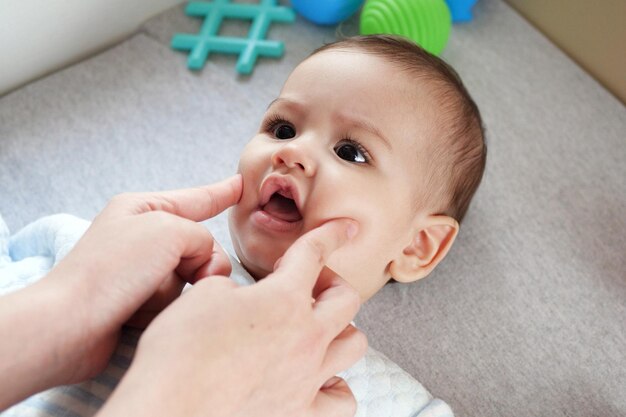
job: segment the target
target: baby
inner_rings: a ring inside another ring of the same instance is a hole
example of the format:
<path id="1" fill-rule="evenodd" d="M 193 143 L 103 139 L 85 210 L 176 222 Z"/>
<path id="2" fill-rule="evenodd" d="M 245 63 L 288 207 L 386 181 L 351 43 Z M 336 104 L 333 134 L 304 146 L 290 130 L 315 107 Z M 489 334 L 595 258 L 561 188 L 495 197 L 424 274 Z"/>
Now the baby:
<path id="1" fill-rule="evenodd" d="M 393 36 L 368 36 L 352 38 L 321 47 L 298 66 L 288 78 L 278 98 L 270 104 L 259 131 L 244 149 L 239 166 L 244 186 L 240 202 L 230 210 L 229 224 L 234 248 L 241 263 L 255 279 L 264 278 L 290 245 L 302 234 L 333 218 L 352 218 L 359 222 L 359 232 L 355 239 L 332 255 L 327 265 L 345 279 L 367 300 L 389 280 L 411 282 L 428 275 L 445 256 L 458 233 L 459 225 L 480 182 L 485 165 L 486 151 L 479 111 L 454 71 L 447 64 L 408 41 Z M 400 416 L 409 415 L 450 416 L 448 405 L 430 397 L 421 385 L 407 376 L 392 362 L 370 349 L 364 360 L 343 374 L 359 403 L 358 416 Z M 130 364 L 138 336 L 135 332 L 126 329 L 106 371 L 94 379 L 74 386 L 57 388 L 38 394 L 7 411 L 6 416 L 62 414 L 87 417 L 96 413 Z M 75 243 L 89 224 L 85 221 L 57 217 L 55 221 L 76 232 L 69 243 Z M 364 364 L 372 361 L 378 377 L 384 367 L 389 378 L 383 385 L 376 379 L 362 383 L 371 373 Z M 366 401 L 378 401 L 381 395 L 389 407 L 385 415 L 379 403 L 363 406 Z M 403 392 L 395 392 L 389 385 L 394 377 L 400 379 Z M 234 265 L 233 280 L 244 276 L 239 265 Z M 55 240 L 55 233 L 45 233 L 44 238 Z"/>
<path id="2" fill-rule="evenodd" d="M 231 209 L 229 223 L 234 248 L 241 263 L 255 279 L 263 278 L 273 270 L 273 265 L 299 236 L 330 219 L 343 217 L 357 220 L 360 226 L 358 235 L 353 242 L 332 254 L 328 266 L 345 279 L 367 300 L 391 279 L 401 282 L 412 282 L 428 275 L 445 256 L 457 236 L 459 225 L 482 178 L 486 157 L 486 149 L 479 111 L 454 70 L 440 59 L 429 54 L 411 42 L 398 37 L 378 35 L 351 38 L 321 47 L 294 69 L 278 96 L 269 106 L 258 132 L 244 149 L 239 163 L 244 185 L 243 195 L 238 205 Z"/>

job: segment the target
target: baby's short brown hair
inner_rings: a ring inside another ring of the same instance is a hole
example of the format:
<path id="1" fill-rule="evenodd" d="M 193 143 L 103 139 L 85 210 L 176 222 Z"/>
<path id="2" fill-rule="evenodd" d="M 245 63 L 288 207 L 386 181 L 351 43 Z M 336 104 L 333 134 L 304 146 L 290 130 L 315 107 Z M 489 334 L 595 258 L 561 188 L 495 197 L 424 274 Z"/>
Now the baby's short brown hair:
<path id="1" fill-rule="evenodd" d="M 431 145 L 426 171 L 428 196 L 419 196 L 420 201 L 434 205 L 437 214 L 445 214 L 461 222 L 480 183 L 485 167 L 487 150 L 484 135 L 484 129 L 478 108 L 466 89 L 456 71 L 441 59 L 429 53 L 408 39 L 392 35 L 368 35 L 347 38 L 321 47 L 314 51 L 311 55 L 330 50 L 359 50 L 381 57 L 398 66 L 399 70 L 404 72 L 418 80 L 426 82 L 430 87 L 430 92 L 439 107 L 437 125 L 445 126 Z"/>

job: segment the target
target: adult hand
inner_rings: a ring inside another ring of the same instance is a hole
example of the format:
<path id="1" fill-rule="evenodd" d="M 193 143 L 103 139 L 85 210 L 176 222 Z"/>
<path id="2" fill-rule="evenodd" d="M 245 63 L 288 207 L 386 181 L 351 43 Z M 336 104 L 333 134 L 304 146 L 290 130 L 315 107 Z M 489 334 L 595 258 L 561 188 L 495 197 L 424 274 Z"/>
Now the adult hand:
<path id="1" fill-rule="evenodd" d="M 344 381 L 333 376 L 352 365 L 364 355 L 367 345 L 364 335 L 349 324 L 357 312 L 360 304 L 359 294 L 344 281 L 324 266 L 330 254 L 349 240 L 356 231 L 354 221 L 333 220 L 304 235 L 290 247 L 273 273 L 258 283 L 248 287 L 237 287 L 230 279 L 214 276 L 201 280 L 163 311 L 150 325 L 141 337 L 134 360 L 128 372 L 101 411 L 100 417 L 119 415 L 182 416 L 285 416 L 312 417 L 353 416 L 356 409 L 354 398 Z"/>
<path id="2" fill-rule="evenodd" d="M 124 194 L 113 198 L 69 254 L 45 277 L 36 284 L 4 299 L 0 311 L 0 332 L 3 340 L 0 361 L 10 362 L 9 370 L 1 366 L 0 386 L 4 392 L 0 397 L 0 408 L 33 393 L 51 386 L 78 382 L 96 375 L 105 367 L 116 344 L 121 327 L 144 305 L 158 311 L 179 295 L 185 282 L 193 282 L 199 277 L 211 274 L 230 274 L 230 261 L 218 250 L 210 233 L 198 222 L 214 216 L 238 201 L 242 190 L 241 176 L 237 175 L 214 185 L 170 192 Z M 144 314 L 134 319 L 145 322 L 151 318 Z M 14 329 L 21 322 L 20 332 Z M 9 384 L 9 378 L 17 383 Z"/>

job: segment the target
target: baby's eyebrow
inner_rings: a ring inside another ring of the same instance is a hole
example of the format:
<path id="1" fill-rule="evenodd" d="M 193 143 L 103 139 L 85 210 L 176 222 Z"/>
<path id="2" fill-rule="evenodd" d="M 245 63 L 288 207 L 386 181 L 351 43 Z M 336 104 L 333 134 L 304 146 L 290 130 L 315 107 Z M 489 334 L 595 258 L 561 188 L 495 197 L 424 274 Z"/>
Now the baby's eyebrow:
<path id="1" fill-rule="evenodd" d="M 304 110 L 304 106 L 303 104 L 293 100 L 281 97 L 278 97 L 270 102 L 266 110 L 273 106 L 273 105 L 283 103 L 290 108 L 296 111 L 297 112 L 302 113 Z"/>
<path id="2" fill-rule="evenodd" d="M 272 100 L 268 105 L 266 109 L 266 111 L 276 103 L 279 98 L 275 98 L 277 99 Z"/>
<path id="3" fill-rule="evenodd" d="M 391 143 L 382 132 L 374 125 L 367 120 L 363 119 L 359 117 L 352 117 L 346 114 L 342 114 L 338 116 L 338 120 L 339 119 L 345 123 L 353 126 L 358 129 L 364 130 L 369 132 L 380 139 L 383 144 L 391 151 Z"/>
<path id="4" fill-rule="evenodd" d="M 281 99 L 279 98 L 275 98 L 277 99 L 272 100 L 268 105 L 266 109 L 267 110 L 279 100 Z"/>

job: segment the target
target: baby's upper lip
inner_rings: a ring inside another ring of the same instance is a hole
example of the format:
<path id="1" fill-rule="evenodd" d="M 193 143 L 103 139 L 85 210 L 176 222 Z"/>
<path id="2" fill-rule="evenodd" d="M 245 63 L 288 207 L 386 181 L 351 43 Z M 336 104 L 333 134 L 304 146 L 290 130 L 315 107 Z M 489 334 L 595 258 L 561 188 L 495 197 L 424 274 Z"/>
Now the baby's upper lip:
<path id="1" fill-rule="evenodd" d="M 302 212 L 303 203 L 301 199 L 301 195 L 294 180 L 288 176 L 276 174 L 272 174 L 263 181 L 260 190 L 260 207 L 265 206 L 269 201 L 272 195 L 277 192 L 285 197 L 293 199 L 298 210 Z"/>

